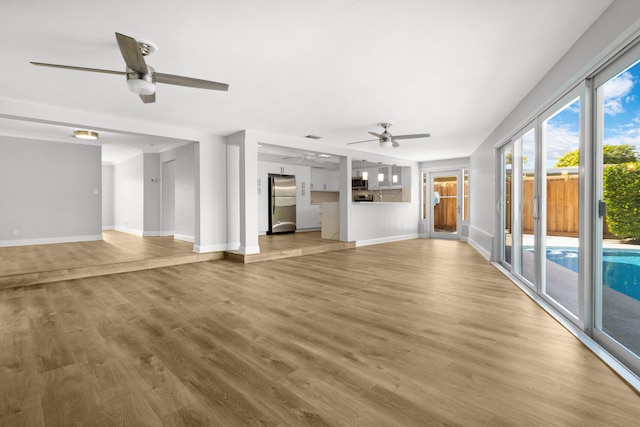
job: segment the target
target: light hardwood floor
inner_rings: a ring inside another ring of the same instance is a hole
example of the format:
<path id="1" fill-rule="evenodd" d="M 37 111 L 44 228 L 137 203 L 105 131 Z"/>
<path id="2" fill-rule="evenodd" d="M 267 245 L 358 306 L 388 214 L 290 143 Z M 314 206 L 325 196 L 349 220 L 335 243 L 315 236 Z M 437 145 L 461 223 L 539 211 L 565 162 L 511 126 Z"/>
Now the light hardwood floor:
<path id="1" fill-rule="evenodd" d="M 302 257 L 246 265 L 224 261 L 212 261 L 0 291 L 0 426 L 132 425 L 136 426 L 213 425 L 285 425 L 402 426 L 415 425 L 632 426 L 640 420 L 640 397 L 585 347 L 464 242 L 433 240 L 412 240 Z"/>

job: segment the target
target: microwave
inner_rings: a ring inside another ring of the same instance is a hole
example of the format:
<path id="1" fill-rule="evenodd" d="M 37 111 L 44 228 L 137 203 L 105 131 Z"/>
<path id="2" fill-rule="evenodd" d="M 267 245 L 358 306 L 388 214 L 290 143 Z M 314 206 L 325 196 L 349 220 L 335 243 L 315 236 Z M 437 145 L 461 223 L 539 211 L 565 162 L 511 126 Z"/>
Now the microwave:
<path id="1" fill-rule="evenodd" d="M 360 177 L 353 177 L 352 180 L 352 190 L 367 190 L 368 188 L 368 181 Z"/>

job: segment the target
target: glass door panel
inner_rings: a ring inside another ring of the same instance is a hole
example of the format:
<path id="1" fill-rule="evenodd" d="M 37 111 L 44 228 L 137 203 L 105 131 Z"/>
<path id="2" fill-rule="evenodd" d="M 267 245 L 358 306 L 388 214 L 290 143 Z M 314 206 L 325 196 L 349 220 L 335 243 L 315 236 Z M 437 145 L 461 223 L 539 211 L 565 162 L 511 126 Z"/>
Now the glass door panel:
<path id="1" fill-rule="evenodd" d="M 433 195 L 433 201 L 431 221 L 431 237 L 459 239 L 461 205 L 459 199 L 459 171 L 446 171 L 446 172 L 431 173 L 431 179 Z"/>
<path id="2" fill-rule="evenodd" d="M 600 233 L 596 247 L 595 310 L 594 320 L 596 331 L 601 331 L 614 342 L 614 352 L 622 348 L 631 353 L 636 367 L 640 366 L 638 356 L 640 352 L 640 248 L 638 244 L 640 237 L 640 165 L 637 161 L 640 144 L 638 122 L 640 115 L 640 66 L 637 62 L 622 71 L 611 76 L 615 71 L 603 76 L 601 82 L 596 81 L 596 94 L 598 155 L 596 160 L 600 167 L 597 188 L 600 198 L 606 205 L 600 203 L 599 214 L 602 218 L 599 227 Z M 640 57 L 637 51 L 634 58 Z"/>
<path id="3" fill-rule="evenodd" d="M 536 204 L 535 169 L 536 147 L 536 137 L 535 128 L 529 130 L 520 138 L 515 141 L 515 145 L 517 156 L 519 176 L 518 190 L 519 221 L 517 221 L 518 226 L 515 232 L 514 240 L 517 244 L 519 264 L 521 276 L 532 286 L 535 282 L 535 266 L 536 248 L 534 236 L 537 208 Z"/>
<path id="4" fill-rule="evenodd" d="M 579 283 L 579 154 L 580 142 L 580 98 L 573 97 L 569 102 L 564 102 L 562 107 L 558 109 L 542 122 L 542 139 L 543 153 L 542 176 L 546 177 L 544 204 L 543 237 L 545 255 L 541 271 L 543 272 L 542 293 L 575 316 L 579 315 L 580 300 Z"/>
<path id="5" fill-rule="evenodd" d="M 513 158 L 513 144 L 509 143 L 500 150 L 501 166 L 501 192 L 499 200 L 500 220 L 500 262 L 507 267 L 511 266 L 512 260 L 512 206 Z"/>

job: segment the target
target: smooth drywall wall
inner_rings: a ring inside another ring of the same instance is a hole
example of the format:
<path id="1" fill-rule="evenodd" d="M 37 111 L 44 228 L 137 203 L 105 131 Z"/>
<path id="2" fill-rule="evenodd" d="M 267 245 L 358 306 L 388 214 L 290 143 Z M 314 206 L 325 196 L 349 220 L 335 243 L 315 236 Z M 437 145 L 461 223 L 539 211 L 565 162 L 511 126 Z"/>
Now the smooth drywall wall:
<path id="1" fill-rule="evenodd" d="M 144 174 L 143 155 L 141 154 L 137 156 L 118 163 L 114 168 L 115 194 L 115 229 L 121 231 L 133 234 L 142 235 L 144 230 L 144 187 L 143 178 Z"/>
<path id="2" fill-rule="evenodd" d="M 195 182 L 196 156 L 194 143 L 176 148 L 175 164 L 175 238 L 192 242 L 194 242 L 195 234 Z"/>
<path id="3" fill-rule="evenodd" d="M 99 146 L 43 141 L 0 136 L 0 245 L 5 246 L 90 240 L 101 239 L 101 151 Z"/>
<path id="4" fill-rule="evenodd" d="M 143 156 L 143 179 L 144 203 L 143 214 L 144 218 L 143 233 L 144 236 L 161 236 L 161 198 L 160 175 L 160 154 L 156 153 L 145 153 Z"/>
<path id="5" fill-rule="evenodd" d="M 114 205 L 115 199 L 114 187 L 115 183 L 114 178 L 114 165 L 102 165 L 102 229 L 112 230 L 115 225 L 115 209 Z"/>
<path id="6" fill-rule="evenodd" d="M 173 180 L 174 228 L 173 230 L 175 239 L 194 242 L 195 230 L 195 177 L 194 170 L 196 169 L 194 144 L 191 143 L 160 153 L 160 161 L 162 165 L 173 160 Z"/>
<path id="7" fill-rule="evenodd" d="M 349 241 L 355 241 L 358 246 L 368 245 L 418 237 L 420 212 L 420 174 L 416 163 L 411 169 L 411 202 L 395 203 L 365 203 L 351 202 L 351 220 L 349 226 Z"/>
<path id="8" fill-rule="evenodd" d="M 496 147 L 505 142 L 524 125 L 532 120 L 565 92 L 579 83 L 617 52 L 637 34 L 640 27 L 640 3 L 636 0 L 617 0 L 611 5 L 549 72 L 540 82 L 502 122 L 471 156 L 470 179 L 470 217 L 471 223 L 469 241 L 486 256 L 494 259 L 495 221 L 497 215 L 496 176 L 496 162 L 495 155 Z"/>

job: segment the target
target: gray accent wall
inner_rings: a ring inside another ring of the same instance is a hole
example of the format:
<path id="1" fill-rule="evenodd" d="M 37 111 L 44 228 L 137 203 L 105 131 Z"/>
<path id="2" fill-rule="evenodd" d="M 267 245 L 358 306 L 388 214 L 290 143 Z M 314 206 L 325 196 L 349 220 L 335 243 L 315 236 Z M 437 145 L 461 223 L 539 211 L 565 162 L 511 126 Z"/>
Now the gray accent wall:
<path id="1" fill-rule="evenodd" d="M 100 146 L 73 144 L 0 136 L 0 245 L 7 246 L 92 240 L 101 240 L 102 195 L 101 150 Z"/>

